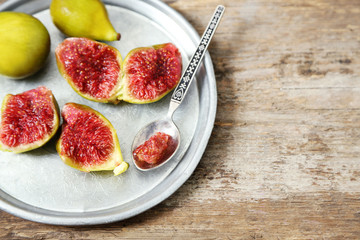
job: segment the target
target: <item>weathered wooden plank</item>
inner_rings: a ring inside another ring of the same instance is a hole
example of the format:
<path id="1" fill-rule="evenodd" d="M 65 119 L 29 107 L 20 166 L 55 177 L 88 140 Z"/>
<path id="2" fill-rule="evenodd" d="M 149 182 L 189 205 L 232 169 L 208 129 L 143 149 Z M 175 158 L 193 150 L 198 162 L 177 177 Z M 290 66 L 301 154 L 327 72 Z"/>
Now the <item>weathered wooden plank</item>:
<path id="1" fill-rule="evenodd" d="M 167 201 L 149 211 L 131 219 L 114 224 L 89 227 L 71 227 L 51 226 L 33 223 L 18 219 L 5 213 L 1 214 L 1 222 L 3 230 L 0 234 L 0 239 L 119 239 L 163 239 L 167 238 L 178 239 L 297 239 L 357 239 L 360 233 L 358 204 L 356 202 L 358 197 L 336 192 L 332 192 L 301 194 L 292 194 L 285 198 L 274 200 L 267 199 L 242 201 L 215 200 L 202 201 L 201 204 L 190 202 L 188 198 L 189 193 L 187 184 Z"/>

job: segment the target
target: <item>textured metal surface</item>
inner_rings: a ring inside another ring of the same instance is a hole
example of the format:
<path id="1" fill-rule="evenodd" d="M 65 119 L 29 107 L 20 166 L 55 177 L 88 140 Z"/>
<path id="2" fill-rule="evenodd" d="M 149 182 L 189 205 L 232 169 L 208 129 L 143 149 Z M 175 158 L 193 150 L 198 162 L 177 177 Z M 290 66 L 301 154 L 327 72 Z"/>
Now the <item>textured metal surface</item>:
<path id="1" fill-rule="evenodd" d="M 106 223 L 128 218 L 148 209 L 165 199 L 183 184 L 195 169 L 203 153 L 212 130 L 216 109 L 216 86 L 210 55 L 206 55 L 203 65 L 197 75 L 197 81 L 192 84 L 187 97 L 174 115 L 174 121 L 181 131 L 181 148 L 173 160 L 160 168 L 150 172 L 139 172 L 131 162 L 131 142 L 138 130 L 150 121 L 166 115 L 170 98 L 169 96 L 156 103 L 144 105 L 121 103 L 117 106 L 92 102 L 82 98 L 74 92 L 58 72 L 54 56 L 54 48 L 65 38 L 53 25 L 48 11 L 49 1 L 10 1 L 1 6 L 0 10 L 22 11 L 33 14 L 42 21 L 50 33 L 52 42 L 50 55 L 46 66 L 37 74 L 24 80 L 12 80 L 1 78 L 0 99 L 7 93 L 19 93 L 43 84 L 51 89 L 58 101 L 60 108 L 67 102 L 75 102 L 88 105 L 105 115 L 113 124 L 117 131 L 124 159 L 131 164 L 126 174 L 114 177 L 111 172 L 91 173 L 82 173 L 63 164 L 55 150 L 55 138 L 39 149 L 24 154 L 0 153 L 0 205 L 1 209 L 26 219 L 45 223 L 65 225 L 80 225 Z M 119 50 L 124 57 L 132 48 L 172 41 L 179 47 L 183 57 L 183 65 L 187 63 L 199 40 L 198 35 L 187 21 L 175 11 L 160 1 L 127 1 L 105 1 L 113 25 L 122 35 L 121 41 L 110 43 Z M 179 165 L 175 166 L 180 159 Z"/>

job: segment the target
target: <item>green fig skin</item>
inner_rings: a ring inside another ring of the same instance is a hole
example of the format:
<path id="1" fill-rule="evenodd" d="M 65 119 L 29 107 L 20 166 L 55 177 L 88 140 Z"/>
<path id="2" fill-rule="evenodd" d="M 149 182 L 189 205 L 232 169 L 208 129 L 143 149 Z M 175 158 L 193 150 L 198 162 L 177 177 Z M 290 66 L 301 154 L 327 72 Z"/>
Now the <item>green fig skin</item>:
<path id="1" fill-rule="evenodd" d="M 24 13 L 14 12 L 0 12 L 0 74 L 11 78 L 18 79 L 27 77 L 35 73 L 42 68 L 50 52 L 50 36 L 46 28 L 39 20 L 32 16 Z"/>
<path id="2" fill-rule="evenodd" d="M 50 12 L 53 22 L 58 29 L 66 35 L 70 37 L 84 37 L 101 41 L 115 41 L 120 39 L 120 34 L 116 32 L 109 19 L 107 11 L 103 3 L 99 0 L 52 0 L 50 7 Z"/>

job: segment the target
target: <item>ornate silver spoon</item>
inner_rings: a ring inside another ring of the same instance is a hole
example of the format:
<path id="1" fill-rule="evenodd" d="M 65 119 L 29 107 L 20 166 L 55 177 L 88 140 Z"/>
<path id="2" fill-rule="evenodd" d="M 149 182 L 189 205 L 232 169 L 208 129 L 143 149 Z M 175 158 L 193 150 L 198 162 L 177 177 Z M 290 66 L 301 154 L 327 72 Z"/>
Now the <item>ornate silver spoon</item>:
<path id="1" fill-rule="evenodd" d="M 170 160 L 175 154 L 179 148 L 180 142 L 180 133 L 172 118 L 174 112 L 182 102 L 192 81 L 193 80 L 198 69 L 205 54 L 209 44 L 224 13 L 225 7 L 221 5 L 218 5 L 209 23 L 200 40 L 198 47 L 193 55 L 172 95 L 167 116 L 163 119 L 157 120 L 147 125 L 140 130 L 135 137 L 132 144 L 132 156 L 134 164 L 139 170 L 146 171 L 160 167 Z M 146 142 L 153 141 L 150 139 L 154 139 L 153 144 L 168 140 L 168 144 L 161 157 L 155 161 L 157 163 L 150 164 L 147 162 L 139 160 L 139 152 L 140 146 Z M 157 135 L 157 133 L 164 133 L 168 136 L 161 135 Z M 157 136 L 160 139 L 155 140 Z"/>

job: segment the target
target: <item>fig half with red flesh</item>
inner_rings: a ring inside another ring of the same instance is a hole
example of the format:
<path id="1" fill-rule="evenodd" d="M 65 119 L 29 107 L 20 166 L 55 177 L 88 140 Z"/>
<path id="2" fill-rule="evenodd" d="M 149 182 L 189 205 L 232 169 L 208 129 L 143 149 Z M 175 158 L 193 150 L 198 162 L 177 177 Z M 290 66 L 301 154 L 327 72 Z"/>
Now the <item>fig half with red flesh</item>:
<path id="1" fill-rule="evenodd" d="M 117 103 L 121 100 L 128 102 L 141 104 L 154 102 L 159 100 L 172 90 L 180 80 L 182 68 L 182 60 L 181 55 L 177 47 L 173 43 L 168 43 L 146 47 L 137 48 L 130 51 L 123 63 L 119 51 L 109 45 L 85 38 L 68 38 L 57 47 L 55 52 L 59 71 L 75 91 L 85 98 L 98 102 L 111 103 Z"/>
<path id="2" fill-rule="evenodd" d="M 142 47 L 134 49 L 127 55 L 123 63 L 123 82 L 118 99 L 128 102 L 141 104 L 154 102 L 159 100 L 172 90 L 180 80 L 182 68 L 182 61 L 181 54 L 176 46 L 171 43 L 166 43 L 164 44 L 156 45 L 149 47 Z"/>
<path id="3" fill-rule="evenodd" d="M 115 130 L 111 123 L 101 114 L 95 110 L 87 106 L 74 103 L 68 103 L 63 106 L 62 112 L 63 122 L 61 135 L 56 147 L 59 154 L 64 163 L 74 168 L 84 172 L 108 170 L 113 170 L 115 176 L 127 170 L 128 166 L 128 163 L 124 162 L 121 152 L 118 138 Z"/>
<path id="4" fill-rule="evenodd" d="M 122 58 L 120 52 L 113 47 L 106 44 L 85 38 L 67 38 L 60 44 L 56 48 L 55 52 L 58 68 L 61 74 L 68 82 L 75 91 L 83 97 L 93 101 L 108 103 L 109 102 L 116 103 L 118 102 L 117 95 L 120 88 Z"/>
<path id="5" fill-rule="evenodd" d="M 0 142 L 0 150 L 18 153 L 28 151 L 40 147 L 50 140 L 56 132 L 59 126 L 59 119 L 58 106 L 54 97 L 51 91 L 45 87 L 43 86 L 15 95 L 10 94 L 6 95 L 3 101 L 1 109 Z"/>

